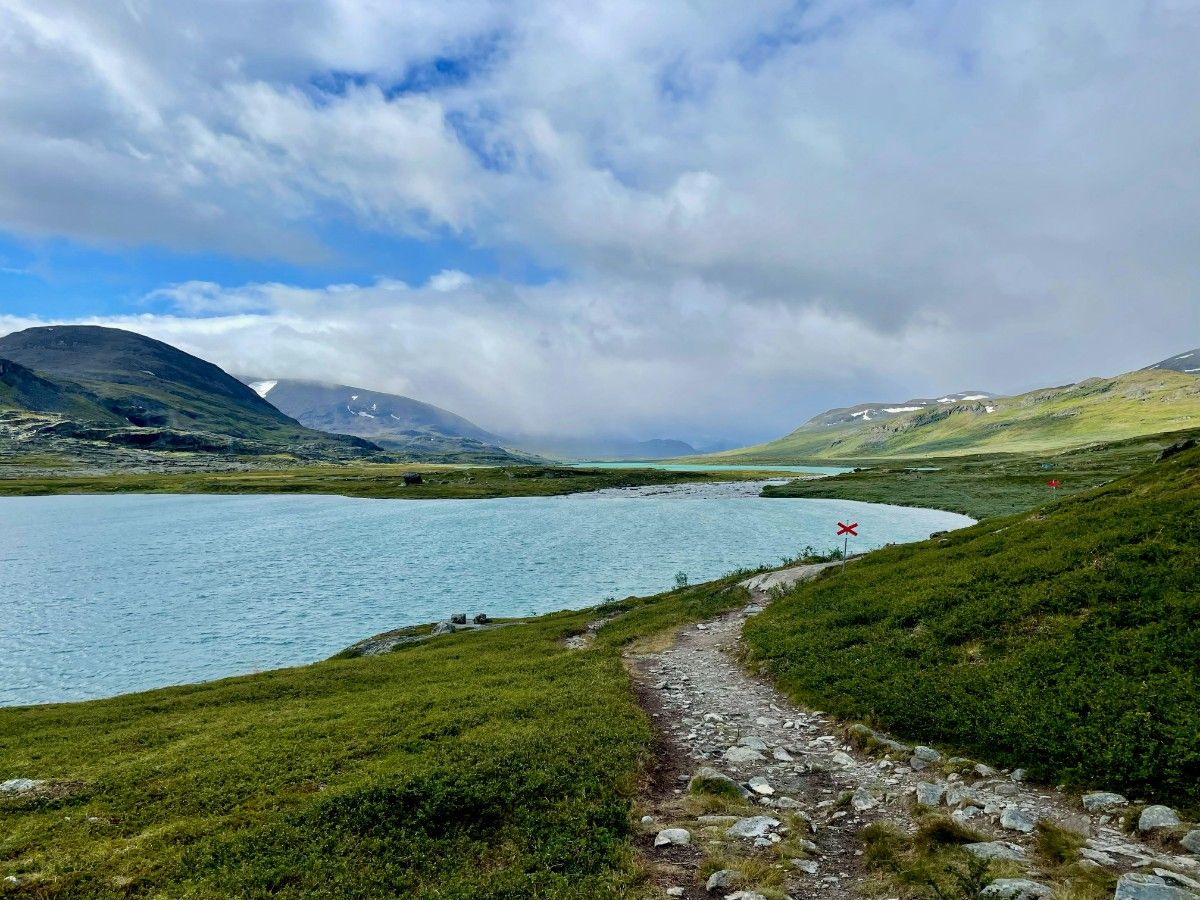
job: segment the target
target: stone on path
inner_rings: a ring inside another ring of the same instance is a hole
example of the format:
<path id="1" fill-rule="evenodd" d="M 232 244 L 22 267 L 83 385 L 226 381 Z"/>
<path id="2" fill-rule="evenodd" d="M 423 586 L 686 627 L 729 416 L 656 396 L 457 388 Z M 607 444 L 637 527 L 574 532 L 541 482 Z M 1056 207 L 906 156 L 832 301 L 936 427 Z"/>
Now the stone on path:
<path id="1" fill-rule="evenodd" d="M 738 740 L 737 746 L 743 747 L 758 751 L 766 751 L 768 748 L 767 742 L 756 736 L 744 736 Z"/>
<path id="2" fill-rule="evenodd" d="M 781 747 L 778 747 L 773 750 L 772 756 L 776 761 L 785 762 L 789 762 L 793 761 L 793 758 L 787 750 Z"/>
<path id="3" fill-rule="evenodd" d="M 839 750 L 830 755 L 829 760 L 831 764 L 844 769 L 854 768 L 857 764 L 853 757 L 843 751 Z"/>
<path id="4" fill-rule="evenodd" d="M 732 869 L 723 869 L 713 873 L 708 879 L 706 883 L 706 891 L 713 892 L 719 890 L 726 890 L 735 887 L 738 882 L 743 878 L 743 874 L 740 870 Z"/>
<path id="5" fill-rule="evenodd" d="M 780 821 L 767 816 L 754 816 L 740 819 L 731 826 L 726 832 L 726 836 L 748 840 L 764 837 L 781 825 Z"/>
<path id="6" fill-rule="evenodd" d="M 688 782 L 688 789 L 692 792 L 727 793 L 736 792 L 744 798 L 749 796 L 749 791 L 729 776 L 713 768 L 705 766 L 698 769 Z"/>
<path id="7" fill-rule="evenodd" d="M 1015 806 L 1009 806 L 1001 813 L 1000 826 L 1005 829 L 1012 830 L 1028 834 L 1035 830 L 1038 819 Z"/>
<path id="8" fill-rule="evenodd" d="M 682 897 L 686 897 L 686 890 L 682 887 L 676 886 L 676 887 L 667 888 L 666 895 L 673 898 Z"/>
<path id="9" fill-rule="evenodd" d="M 992 882 L 980 891 L 979 897 L 995 900 L 1049 900 L 1053 893 L 1050 887 L 1031 880 L 1018 878 L 1001 878 Z"/>
<path id="10" fill-rule="evenodd" d="M 916 797 L 918 805 L 928 807 L 938 807 L 940 804 L 946 789 L 944 785 L 927 782 L 918 782 L 916 789 Z"/>
<path id="11" fill-rule="evenodd" d="M 1140 815 L 1138 822 L 1138 830 L 1144 832 L 1159 828 L 1172 827 L 1180 824 L 1179 816 L 1171 808 L 1160 805 L 1153 805 L 1145 808 Z"/>
<path id="12" fill-rule="evenodd" d="M 775 789 L 770 784 L 768 780 L 762 776 L 755 776 L 749 780 L 748 785 L 751 790 L 755 793 L 762 796 L 769 796 L 775 793 Z"/>
<path id="13" fill-rule="evenodd" d="M 1160 876 L 1141 873 L 1128 873 L 1120 877 L 1114 896 L 1114 900 L 1195 900 L 1199 895 L 1182 887 L 1170 884 Z"/>
<path id="14" fill-rule="evenodd" d="M 792 859 L 792 865 L 799 870 L 804 872 L 809 875 L 816 875 L 819 870 L 819 866 L 817 862 L 812 860 L 798 859 Z"/>
<path id="15" fill-rule="evenodd" d="M 879 801 L 873 794 L 870 788 L 865 785 L 861 785 L 854 792 L 851 799 L 851 803 L 854 809 L 859 812 L 864 812 L 874 808 L 879 805 Z"/>
<path id="16" fill-rule="evenodd" d="M 738 891 L 731 894 L 725 895 L 724 900 L 768 900 L 765 896 L 759 893 L 751 891 Z"/>
<path id="17" fill-rule="evenodd" d="M 1127 799 L 1120 794 L 1109 792 L 1093 792 L 1083 795 L 1082 800 L 1083 807 L 1090 813 L 1106 812 L 1127 804 Z"/>
<path id="18" fill-rule="evenodd" d="M 941 763 L 943 759 L 942 755 L 937 751 L 930 747 L 918 745 L 914 748 L 912 756 L 910 760 L 910 766 L 915 770 L 919 771 L 929 767 L 931 765 Z"/>
<path id="19" fill-rule="evenodd" d="M 1200 856 L 1200 829 L 1195 829 L 1188 832 L 1180 841 L 1181 845 L 1192 853 Z"/>
<path id="20" fill-rule="evenodd" d="M 670 845 L 686 846 L 690 844 L 690 834 L 686 829 L 680 828 L 668 828 L 657 833 L 654 843 L 655 848 Z"/>
<path id="21" fill-rule="evenodd" d="M 1008 842 L 997 841 L 963 844 L 963 850 L 978 858 L 988 860 L 1005 860 L 1021 862 L 1025 861 L 1026 857 L 1025 851 L 1019 846 Z"/>
<path id="22" fill-rule="evenodd" d="M 765 761 L 763 754 L 756 750 L 740 746 L 735 746 L 727 749 L 723 755 L 725 760 L 732 763 L 744 763 Z"/>

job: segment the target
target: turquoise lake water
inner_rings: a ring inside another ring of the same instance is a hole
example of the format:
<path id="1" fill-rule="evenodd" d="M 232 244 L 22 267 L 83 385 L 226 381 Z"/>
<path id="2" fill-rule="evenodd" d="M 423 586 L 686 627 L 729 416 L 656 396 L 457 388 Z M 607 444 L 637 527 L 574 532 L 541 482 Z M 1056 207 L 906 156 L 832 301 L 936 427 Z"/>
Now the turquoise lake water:
<path id="1" fill-rule="evenodd" d="M 316 496 L 74 496 L 0 499 L 0 705 L 13 705 L 92 698 L 320 660 L 365 637 L 403 625 L 439 620 L 457 612 L 518 616 L 598 603 L 606 598 L 666 590 L 681 570 L 695 583 L 739 568 L 776 563 L 807 545 L 830 548 L 838 519 L 862 523 L 855 549 L 926 538 L 932 531 L 962 527 L 972 520 L 951 513 L 850 502 L 741 496 L 753 487 L 608 491 L 564 497 L 485 500 L 369 500 Z"/>
<path id="2" fill-rule="evenodd" d="M 720 465 L 623 461 L 613 462 L 589 462 L 571 463 L 572 467 L 581 468 L 610 469 L 649 469 L 684 472 L 773 472 L 835 475 L 853 471 L 853 468 L 815 465 L 810 466 L 790 465 Z"/>

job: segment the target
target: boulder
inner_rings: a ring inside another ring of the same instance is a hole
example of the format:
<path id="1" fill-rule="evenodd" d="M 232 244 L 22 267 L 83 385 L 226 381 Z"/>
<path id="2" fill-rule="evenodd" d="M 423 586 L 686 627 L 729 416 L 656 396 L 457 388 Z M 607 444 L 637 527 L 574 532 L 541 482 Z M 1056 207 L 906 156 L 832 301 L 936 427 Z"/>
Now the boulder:
<path id="1" fill-rule="evenodd" d="M 819 866 L 817 862 L 812 860 L 798 859 L 791 859 L 792 866 L 797 869 L 804 872 L 809 875 L 816 875 L 819 870 Z"/>
<path id="2" fill-rule="evenodd" d="M 755 776 L 749 780 L 747 784 L 751 791 L 762 796 L 769 796 L 775 793 L 774 789 L 766 778 L 762 776 Z"/>
<path id="3" fill-rule="evenodd" d="M 944 785 L 927 782 L 918 782 L 916 790 L 916 797 L 918 805 L 928 807 L 938 807 L 946 790 Z"/>
<path id="4" fill-rule="evenodd" d="M 1093 792 L 1083 795 L 1082 800 L 1084 808 L 1091 813 L 1107 812 L 1127 804 L 1127 799 L 1122 795 L 1110 792 Z"/>
<path id="5" fill-rule="evenodd" d="M 464 613 L 457 613 L 451 615 L 449 620 L 452 625 L 465 625 L 467 622 L 467 615 Z"/>
<path id="6" fill-rule="evenodd" d="M 764 837 L 779 827 L 781 823 L 776 819 L 766 816 L 754 816 L 740 819 L 727 829 L 726 836 L 745 840 L 752 840 Z"/>
<path id="7" fill-rule="evenodd" d="M 43 780 L 25 778 L 16 778 L 0 782 L 0 793 L 24 793 L 39 789 L 48 783 Z"/>
<path id="8" fill-rule="evenodd" d="M 1145 808 L 1140 815 L 1137 826 L 1139 831 L 1145 832 L 1160 828 L 1175 827 L 1181 823 L 1179 816 L 1171 808 L 1160 805 L 1153 805 Z"/>
<path id="9" fill-rule="evenodd" d="M 981 890 L 978 897 L 996 900 L 1048 900 L 1052 895 L 1052 889 L 1045 885 L 1027 879 L 1015 878 L 1001 878 L 992 882 Z"/>
<path id="10" fill-rule="evenodd" d="M 473 617 L 473 623 L 477 625 L 485 625 L 490 622 L 490 618 L 485 613 L 479 613 Z"/>
<path id="11" fill-rule="evenodd" d="M 1020 846 L 1007 842 L 997 841 L 963 844 L 963 850 L 978 858 L 988 860 L 1004 860 L 1022 862 L 1026 860 L 1026 853 Z"/>
<path id="12" fill-rule="evenodd" d="M 1160 876 L 1141 873 L 1128 873 L 1119 878 L 1113 900 L 1196 900 L 1197 894 L 1182 887 L 1170 884 Z"/>
<path id="13" fill-rule="evenodd" d="M 857 764 L 853 757 L 843 751 L 839 750 L 830 755 L 829 762 L 833 765 L 839 768 L 847 769 L 855 767 Z"/>
<path id="14" fill-rule="evenodd" d="M 856 811 L 861 813 L 874 808 L 879 805 L 879 801 L 870 787 L 864 785 L 857 788 L 854 792 L 851 799 L 851 805 Z"/>
<path id="15" fill-rule="evenodd" d="M 975 775 L 981 778 L 991 778 L 996 776 L 997 772 L 995 769 L 982 763 L 979 763 L 975 765 L 973 770 Z"/>
<path id="16" fill-rule="evenodd" d="M 1014 769 L 1009 778 L 1015 783 L 1020 783 L 1025 781 L 1027 777 L 1026 770 L 1022 768 Z"/>
<path id="17" fill-rule="evenodd" d="M 1181 838 L 1180 842 L 1182 846 L 1193 854 L 1200 855 L 1200 829 L 1193 829 Z"/>
<path id="18" fill-rule="evenodd" d="M 670 845 L 685 846 L 690 845 L 690 834 L 686 829 L 680 828 L 670 828 L 659 831 L 655 838 L 654 847 L 661 847 Z"/>
<path id="19" fill-rule="evenodd" d="M 953 807 L 957 807 L 965 805 L 979 805 L 980 801 L 974 791 L 968 785 L 961 783 L 950 784 L 946 791 L 945 799 L 948 806 Z"/>
<path id="20" fill-rule="evenodd" d="M 739 870 L 733 869 L 722 869 L 711 874 L 706 883 L 706 890 L 709 892 L 734 888 L 743 877 L 743 873 Z"/>
<path id="21" fill-rule="evenodd" d="M 930 747 L 918 745 L 913 749 L 913 757 L 928 763 L 939 763 L 943 761 L 942 755 L 937 751 Z"/>
<path id="22" fill-rule="evenodd" d="M 753 750 L 765 752 L 768 748 L 767 743 L 755 735 L 741 737 L 737 742 L 737 746 L 748 748 Z"/>
<path id="23" fill-rule="evenodd" d="M 772 753 L 772 758 L 777 761 L 784 762 L 790 762 L 794 760 L 792 756 L 784 747 L 776 747 Z"/>
<path id="24" fill-rule="evenodd" d="M 434 636 L 438 636 L 457 632 L 455 626 L 449 622 L 438 622 L 433 628 L 431 635 Z"/>
<path id="25" fill-rule="evenodd" d="M 1001 812 L 1000 824 L 1002 828 L 1028 834 L 1035 830 L 1038 818 L 1014 806 L 1009 806 Z"/>
<path id="26" fill-rule="evenodd" d="M 1195 439 L 1188 438 L 1179 441 L 1163 449 L 1157 457 L 1157 461 L 1161 462 L 1187 450 L 1194 448 L 1197 443 Z"/>

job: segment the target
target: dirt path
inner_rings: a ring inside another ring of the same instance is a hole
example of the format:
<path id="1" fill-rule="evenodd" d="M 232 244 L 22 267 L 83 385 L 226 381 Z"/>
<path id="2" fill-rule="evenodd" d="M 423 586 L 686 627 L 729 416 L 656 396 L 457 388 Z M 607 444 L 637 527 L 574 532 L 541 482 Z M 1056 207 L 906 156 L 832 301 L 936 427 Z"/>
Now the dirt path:
<path id="1" fill-rule="evenodd" d="M 668 649 L 629 660 L 640 696 L 656 727 L 656 764 L 644 789 L 644 851 L 665 896 L 755 898 L 762 889 L 769 895 L 836 900 L 863 896 L 866 878 L 860 833 L 871 822 L 885 820 L 912 834 L 919 793 L 927 807 L 936 807 L 983 835 L 986 846 L 974 852 L 1012 858 L 1028 879 L 1046 878 L 1038 868 L 1034 822 L 1046 821 L 1088 837 L 1084 865 L 1100 865 L 1122 874 L 1137 866 L 1164 869 L 1166 884 L 1191 889 L 1188 880 L 1200 880 L 1200 863 L 1183 852 L 1166 853 L 1133 839 L 1116 828 L 1120 805 L 1085 811 L 1077 797 L 1023 782 L 1021 773 L 1000 772 L 967 760 L 944 760 L 930 748 L 906 746 L 858 726 L 856 744 L 873 746 L 871 754 L 850 746 L 847 729 L 821 712 L 797 707 L 762 679 L 748 675 L 735 660 L 743 623 L 770 602 L 771 590 L 813 577 L 830 564 L 797 567 L 748 580 L 752 602 L 741 611 L 683 630 Z M 759 785 L 746 801 L 707 801 L 688 790 L 688 779 L 702 767 L 711 767 L 743 787 Z M 745 839 L 728 834 L 730 827 L 754 815 L 767 816 L 778 825 L 758 824 L 758 838 Z M 716 868 L 737 868 L 745 877 L 707 891 L 707 877 Z M 672 827 L 687 830 L 687 843 L 653 844 L 661 832 Z M 737 818 L 712 819 L 712 812 L 733 813 Z"/>

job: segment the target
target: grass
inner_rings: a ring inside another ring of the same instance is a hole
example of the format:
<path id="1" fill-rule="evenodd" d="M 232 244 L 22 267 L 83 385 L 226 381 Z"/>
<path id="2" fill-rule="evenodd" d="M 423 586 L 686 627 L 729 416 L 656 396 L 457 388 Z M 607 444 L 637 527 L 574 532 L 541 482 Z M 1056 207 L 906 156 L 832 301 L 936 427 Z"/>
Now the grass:
<path id="1" fill-rule="evenodd" d="M 546 496 L 610 488 L 637 487 L 696 482 L 726 481 L 754 477 L 754 473 L 703 473 L 654 470 L 596 470 L 546 466 L 471 467 L 422 464 L 365 464 L 325 465 L 250 471 L 109 474 L 89 476 L 0 476 L 0 496 L 34 496 L 56 494 L 97 494 L 102 493 L 331 494 L 364 498 L 425 499 L 439 498 L 470 499 L 516 496 Z M 423 477 L 420 485 L 404 485 L 403 473 L 417 472 Z"/>
<path id="2" fill-rule="evenodd" d="M 1046 504 L 1050 500 L 1088 490 L 1148 467 L 1165 447 L 1187 437 L 1200 437 L 1200 430 L 1174 432 L 1057 453 L 1035 454 L 985 454 L 967 457 L 936 457 L 918 461 L 862 462 L 868 468 L 828 478 L 792 481 L 784 485 L 769 485 L 764 490 L 764 496 L 785 497 L 834 498 L 944 509 L 969 515 L 977 519 L 1006 515 Z M 1053 478 L 1063 483 L 1056 493 L 1046 483 Z"/>
<path id="3" fill-rule="evenodd" d="M 485 632 L 448 635 L 377 657 L 331 660 L 316 665 L 77 704 L 0 709 L 0 778 L 33 776 L 78 786 L 55 797 L 30 801 L 0 800 L 0 875 L 24 879 L 11 893 L 48 898 L 185 897 L 299 897 L 558 898 L 637 897 L 644 888 L 631 848 L 631 799 L 649 737 L 647 722 L 631 693 L 621 659 L 621 648 L 659 630 L 717 614 L 746 599 L 731 579 L 650 598 L 609 604 L 598 610 L 555 614 Z M 587 651 L 567 652 L 560 639 L 580 630 L 590 617 L 620 613 Z"/>
<path id="4" fill-rule="evenodd" d="M 844 716 L 865 719 L 899 735 L 943 744 L 949 751 L 1003 765 L 1026 766 L 1047 779 L 1116 790 L 1187 806 L 1200 804 L 1200 708 L 1197 704 L 1200 606 L 1200 448 L 1179 455 L 1103 487 L 1058 500 L 1033 512 L 990 520 L 940 539 L 880 550 L 845 570 L 796 588 L 746 625 L 745 635 L 753 656 L 793 697 Z"/>
<path id="5" fill-rule="evenodd" d="M 1141 370 L 1110 378 L 1097 378 L 1066 386 L 1037 390 L 1019 396 L 927 409 L 872 423 L 803 426 L 785 437 L 765 444 L 695 458 L 714 463 L 788 463 L 855 459 L 973 455 L 983 453 L 1043 453 L 1171 431 L 1196 428 L 1200 423 L 1200 379 L 1188 374 L 1165 370 Z"/>

